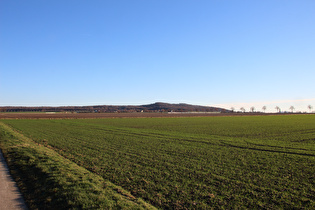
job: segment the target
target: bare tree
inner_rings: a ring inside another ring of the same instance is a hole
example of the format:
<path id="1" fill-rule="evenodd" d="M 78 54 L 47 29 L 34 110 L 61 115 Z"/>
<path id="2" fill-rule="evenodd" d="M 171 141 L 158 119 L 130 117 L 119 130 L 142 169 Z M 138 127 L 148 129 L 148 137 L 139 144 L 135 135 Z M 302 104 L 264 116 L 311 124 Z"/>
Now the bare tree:
<path id="1" fill-rule="evenodd" d="M 254 113 L 255 108 L 253 105 L 250 109 L 252 113 L 253 111 Z"/>
<path id="2" fill-rule="evenodd" d="M 245 108 L 243 107 L 241 107 L 240 110 L 245 113 Z"/>
<path id="3" fill-rule="evenodd" d="M 233 111 L 231 112 L 234 112 L 235 108 L 233 107 L 229 108 Z"/>
<path id="4" fill-rule="evenodd" d="M 310 105 L 308 105 L 308 108 L 311 113 L 311 110 L 314 108 Z"/>
<path id="5" fill-rule="evenodd" d="M 289 108 L 293 114 L 294 109 L 295 110 L 294 106 L 290 106 L 290 108 Z"/>
<path id="6" fill-rule="evenodd" d="M 265 106 L 263 106 L 262 109 L 264 112 L 266 111 L 267 107 Z"/>
<path id="7" fill-rule="evenodd" d="M 281 110 L 279 106 L 276 106 L 275 108 L 280 114 Z"/>

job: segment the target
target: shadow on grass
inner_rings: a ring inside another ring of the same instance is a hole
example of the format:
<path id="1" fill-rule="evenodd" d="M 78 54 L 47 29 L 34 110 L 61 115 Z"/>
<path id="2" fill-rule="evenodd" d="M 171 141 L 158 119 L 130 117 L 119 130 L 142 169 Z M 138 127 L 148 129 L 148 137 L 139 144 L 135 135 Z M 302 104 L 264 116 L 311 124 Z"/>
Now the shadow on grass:
<path id="1" fill-rule="evenodd" d="M 51 175 L 45 172 L 34 164 L 30 164 L 28 159 L 21 157 L 16 154 L 12 154 L 8 153 L 9 156 L 14 155 L 14 159 L 8 159 L 8 163 L 10 166 L 11 172 L 13 176 L 16 180 L 24 196 L 28 202 L 28 207 L 31 209 L 53 209 L 52 207 L 60 209 L 67 209 L 75 207 L 70 205 L 68 204 L 67 199 L 63 195 L 53 191 L 57 189 L 62 189 L 62 186 L 55 182 L 51 180 Z M 78 208 L 81 206 L 75 206 Z"/>

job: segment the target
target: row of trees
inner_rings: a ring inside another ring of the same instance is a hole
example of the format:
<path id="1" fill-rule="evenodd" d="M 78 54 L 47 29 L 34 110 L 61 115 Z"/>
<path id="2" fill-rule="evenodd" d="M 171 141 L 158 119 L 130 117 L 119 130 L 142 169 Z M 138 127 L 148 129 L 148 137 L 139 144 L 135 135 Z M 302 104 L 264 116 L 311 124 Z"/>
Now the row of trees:
<path id="1" fill-rule="evenodd" d="M 276 110 L 278 110 L 276 111 L 280 113 L 281 112 L 281 108 L 278 106 L 275 107 Z M 313 106 L 309 105 L 308 106 L 309 112 L 311 112 L 313 108 Z M 254 112 L 255 111 L 255 107 L 253 106 L 250 108 L 250 112 Z M 295 109 L 295 107 L 294 106 L 290 106 L 290 108 L 289 108 L 291 111 L 292 113 Z M 267 108 L 267 106 L 263 106 L 262 108 L 263 112 L 265 112 Z M 241 107 L 240 110 L 242 112 L 246 112 L 246 111 L 244 107 Z M 236 111 L 235 110 L 235 108 L 233 107 L 231 107 L 232 112 Z"/>

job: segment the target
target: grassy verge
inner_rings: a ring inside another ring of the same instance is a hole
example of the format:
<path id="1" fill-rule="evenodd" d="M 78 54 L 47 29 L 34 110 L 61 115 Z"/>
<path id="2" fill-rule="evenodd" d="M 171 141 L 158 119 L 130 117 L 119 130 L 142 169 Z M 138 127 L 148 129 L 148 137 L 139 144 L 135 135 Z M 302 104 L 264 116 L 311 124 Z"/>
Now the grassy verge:
<path id="1" fill-rule="evenodd" d="M 13 130 L 8 126 L 0 122 L 0 147 L 7 161 L 13 176 L 17 182 L 21 190 L 30 209 L 80 209 L 85 208 L 100 209 L 154 209 L 154 207 L 146 203 L 142 200 L 134 197 L 130 193 L 97 175 L 92 173 L 63 157 L 51 149 L 35 142 Z"/>

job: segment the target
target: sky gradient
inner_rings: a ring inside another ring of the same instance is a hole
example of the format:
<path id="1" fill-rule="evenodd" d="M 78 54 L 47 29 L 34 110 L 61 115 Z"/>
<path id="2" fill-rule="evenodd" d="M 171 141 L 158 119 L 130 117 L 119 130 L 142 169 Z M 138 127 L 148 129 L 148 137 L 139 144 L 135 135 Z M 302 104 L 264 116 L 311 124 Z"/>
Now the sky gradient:
<path id="1" fill-rule="evenodd" d="M 0 106 L 16 106 L 109 105 L 137 105 L 157 102 L 184 103 L 213 106 L 219 105 L 225 108 L 233 107 L 237 110 L 242 106 L 256 106 L 260 112 L 263 103 L 268 107 L 268 111 L 274 111 L 277 103 L 287 111 L 292 104 L 297 110 L 306 111 L 309 104 L 315 107 L 315 1 L 267 0 L 262 1 L 204 0 L 191 1 L 183 0 L 136 0 L 132 1 L 78 0 L 28 0 L 2 0 L 0 4 Z"/>

